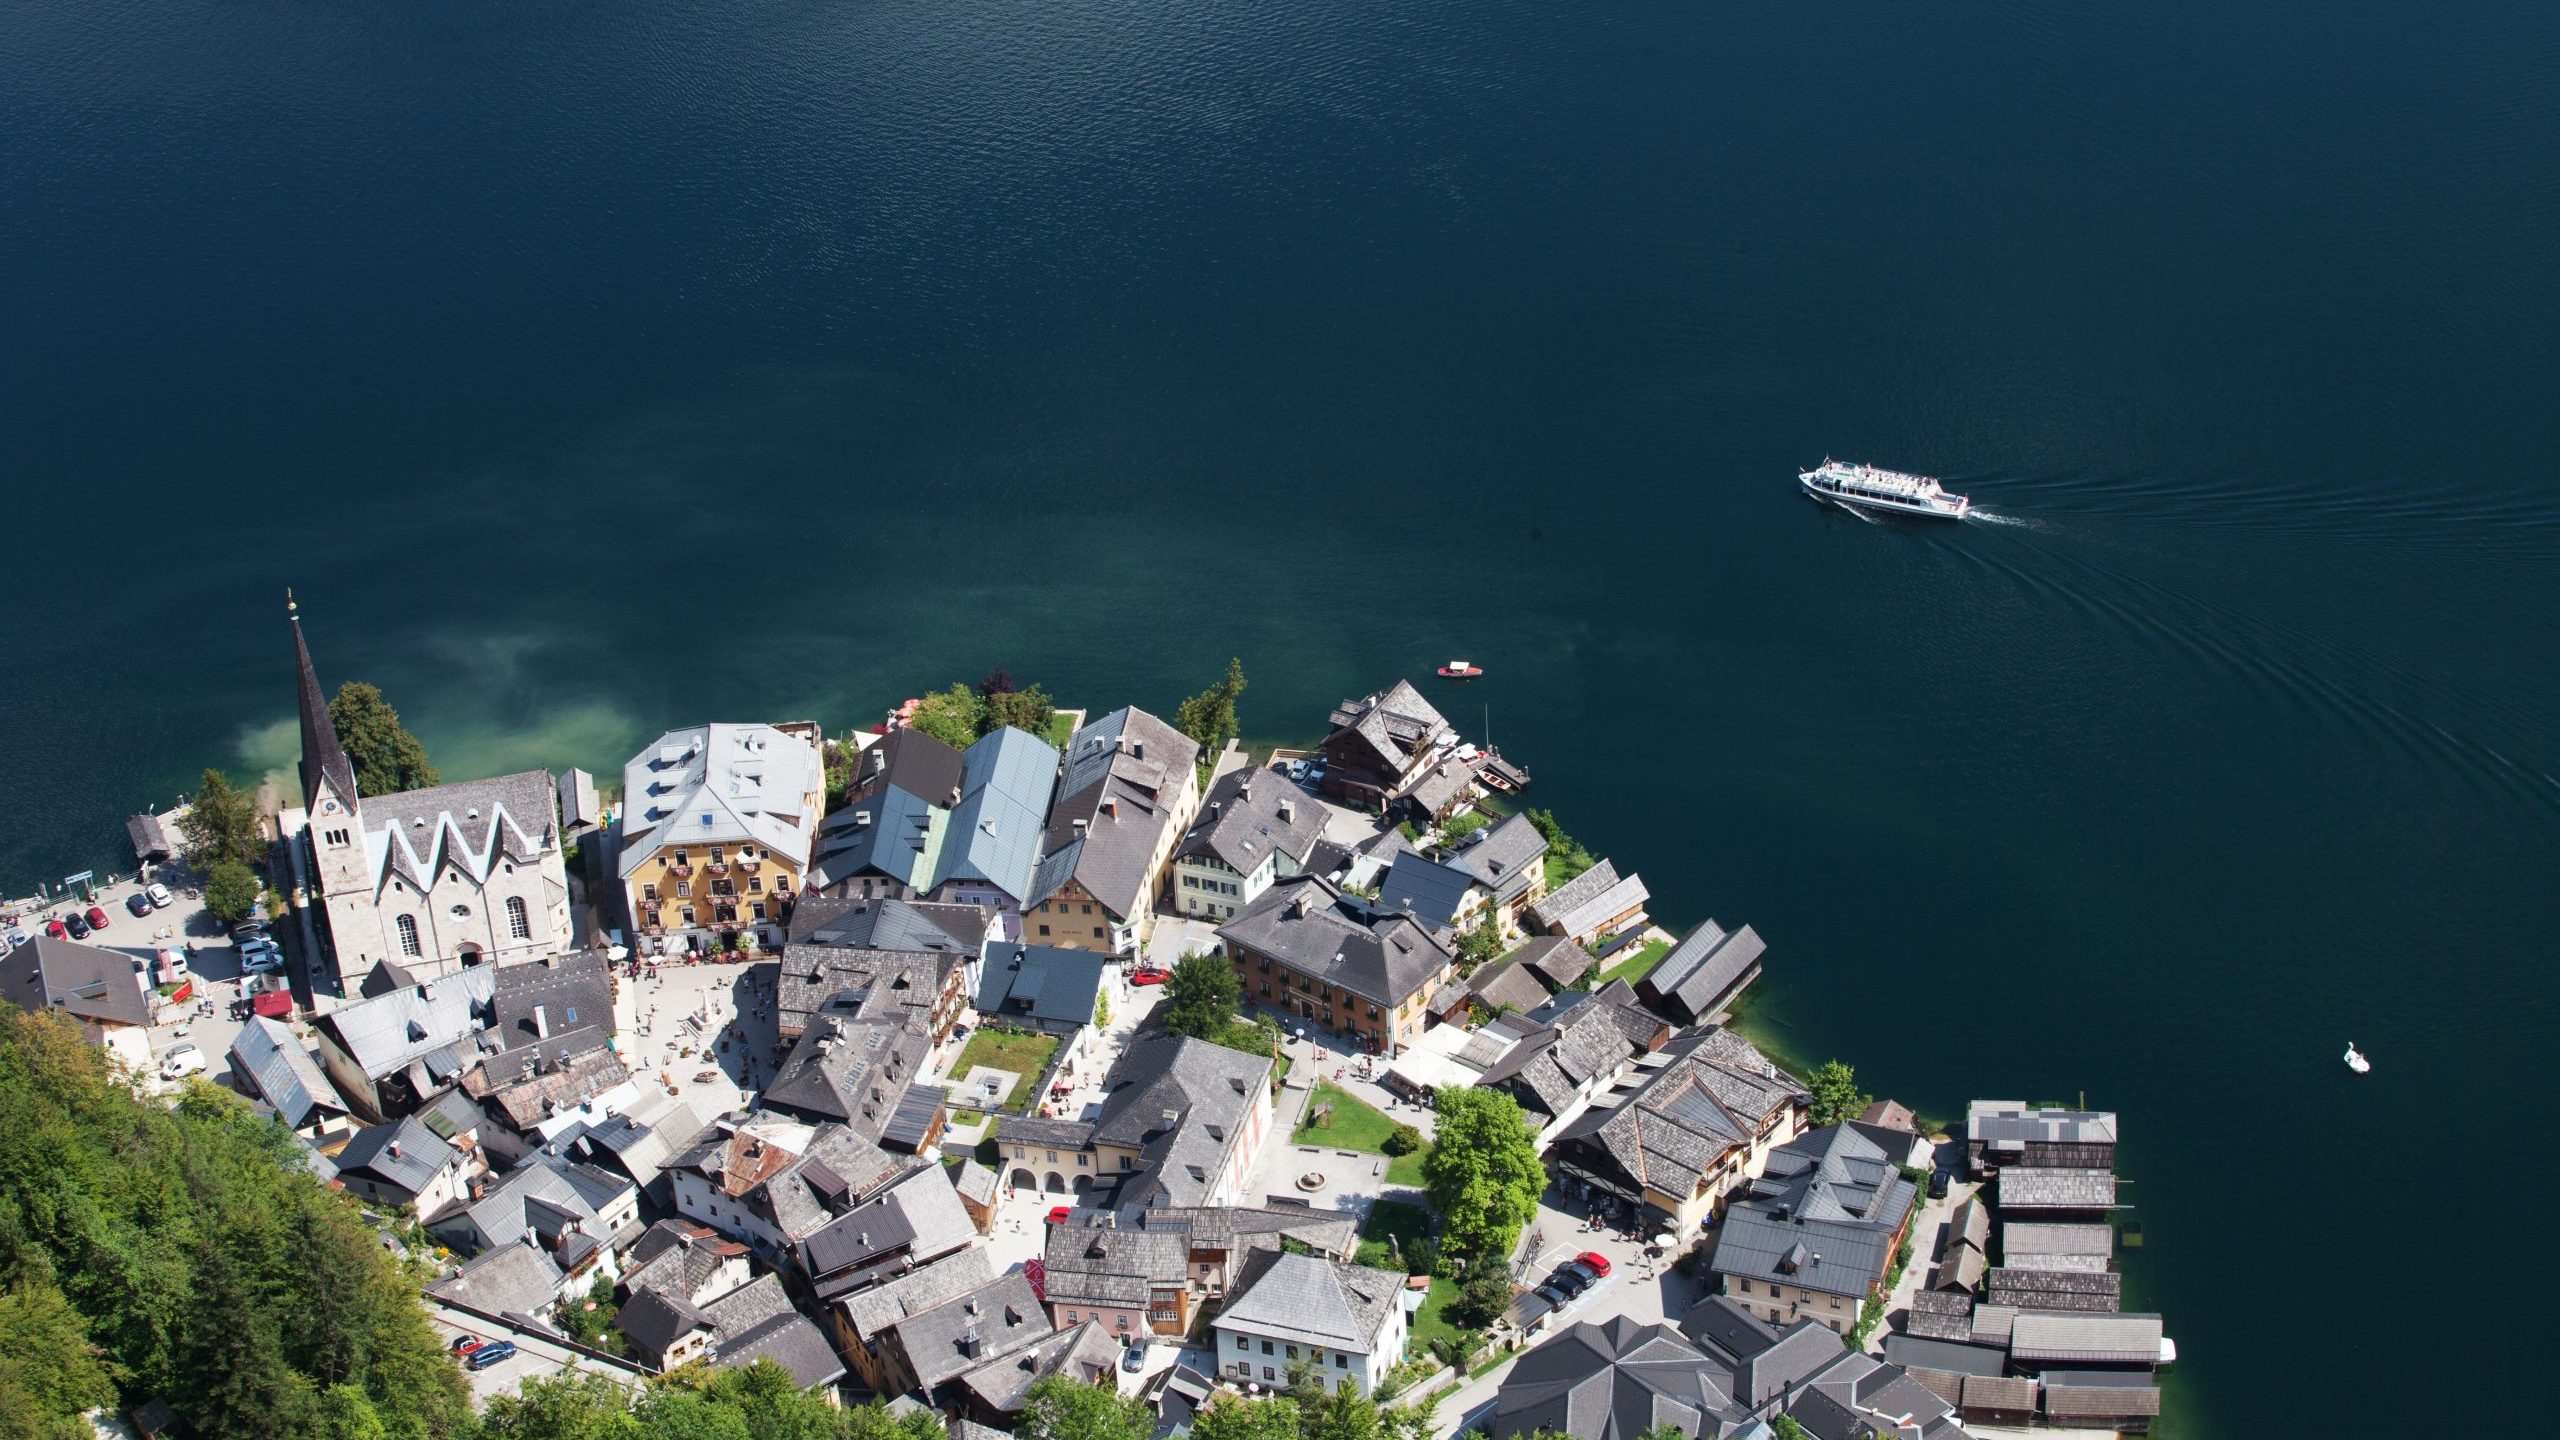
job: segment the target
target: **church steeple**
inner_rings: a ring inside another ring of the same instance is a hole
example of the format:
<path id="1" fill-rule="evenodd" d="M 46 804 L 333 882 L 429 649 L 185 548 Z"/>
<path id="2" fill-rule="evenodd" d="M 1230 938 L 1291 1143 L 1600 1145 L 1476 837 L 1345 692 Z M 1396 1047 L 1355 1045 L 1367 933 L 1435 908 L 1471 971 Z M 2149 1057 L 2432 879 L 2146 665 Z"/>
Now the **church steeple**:
<path id="1" fill-rule="evenodd" d="M 297 607 L 288 588 L 288 615 L 292 626 L 299 691 L 298 696 L 301 745 L 300 778 L 305 804 L 317 804 L 325 787 L 334 790 L 344 804 L 353 805 L 358 796 L 355 776 L 328 711 L 327 699 L 317 679 L 301 626 Z"/>

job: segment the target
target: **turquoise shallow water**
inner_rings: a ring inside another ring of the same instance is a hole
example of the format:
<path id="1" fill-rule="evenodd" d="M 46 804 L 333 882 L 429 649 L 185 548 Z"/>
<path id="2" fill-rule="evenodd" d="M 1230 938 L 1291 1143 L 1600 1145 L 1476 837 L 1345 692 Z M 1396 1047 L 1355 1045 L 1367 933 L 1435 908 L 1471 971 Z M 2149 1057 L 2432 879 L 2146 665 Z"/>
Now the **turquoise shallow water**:
<path id="1" fill-rule="evenodd" d="M 215 760 L 250 769 L 291 745 L 281 587 L 298 587 L 325 673 L 382 682 L 452 774 L 570 761 L 604 769 L 660 727 L 716 715 L 858 720 L 904 693 L 1003 664 L 1077 702 L 1170 705 L 1240 654 L 1256 734 L 1305 739 L 1334 699 L 1462 654 L 1493 671 L 1451 705 L 1537 770 L 1535 800 L 1649 880 L 1666 919 L 1752 921 L 1773 943 L 1761 1019 L 1802 1054 L 1850 1056 L 1873 1087 L 1940 1114 L 1981 1093 L 2117 1106 L 2146 1244 L 2129 1279 L 2182 1343 L 2168 1434 L 2281 1435 L 2423 1416 L 2449 1430 L 2503 1423 L 2499 1384 L 2440 1385 L 2383 1324 L 2382 1247 L 2499 1236 L 2519 1273 L 2458 1310 L 2479 1374 L 2519 1374 L 2551 1271 L 2537 1205 L 2554 1167 L 2508 1120 L 2552 1032 L 2560 511 L 2542 467 L 2555 442 L 2560 19 L 2548 6 L 1847 7 L 1757 15 L 1690 6 L 1131 4 L 358 5 L 32 0 L 0 15 L 0 454 L 14 540 L 0 705 L 0 888 L 120 859 L 119 817 Z M 1789 477 L 1827 452 L 1942 472 L 1988 514 L 1925 531 L 1817 511 Z M 2352 1037 L 2378 1068 L 2351 1084 L 2336 1056 Z"/>

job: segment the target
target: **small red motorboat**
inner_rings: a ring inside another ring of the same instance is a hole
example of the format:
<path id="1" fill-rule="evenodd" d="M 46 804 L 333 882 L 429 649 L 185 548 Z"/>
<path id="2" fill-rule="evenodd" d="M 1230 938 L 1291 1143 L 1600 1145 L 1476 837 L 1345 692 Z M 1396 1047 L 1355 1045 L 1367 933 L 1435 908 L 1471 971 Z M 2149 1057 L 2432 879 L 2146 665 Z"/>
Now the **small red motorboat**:
<path id="1" fill-rule="evenodd" d="M 1453 659 L 1447 664 L 1438 668 L 1436 673 L 1443 678 L 1458 680 L 1470 680 L 1479 677 L 1485 673 L 1481 668 L 1463 659 Z"/>

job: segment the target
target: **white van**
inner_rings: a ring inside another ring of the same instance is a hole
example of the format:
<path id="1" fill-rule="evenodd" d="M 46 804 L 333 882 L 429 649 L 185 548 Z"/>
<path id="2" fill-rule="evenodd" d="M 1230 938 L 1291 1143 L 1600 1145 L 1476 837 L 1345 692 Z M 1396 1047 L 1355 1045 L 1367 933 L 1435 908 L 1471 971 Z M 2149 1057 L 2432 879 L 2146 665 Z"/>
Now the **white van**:
<path id="1" fill-rule="evenodd" d="M 159 1073 L 163 1080 L 172 1081 L 203 1073 L 207 1065 L 200 1049 L 192 1043 L 181 1043 L 173 1047 L 162 1056 Z"/>

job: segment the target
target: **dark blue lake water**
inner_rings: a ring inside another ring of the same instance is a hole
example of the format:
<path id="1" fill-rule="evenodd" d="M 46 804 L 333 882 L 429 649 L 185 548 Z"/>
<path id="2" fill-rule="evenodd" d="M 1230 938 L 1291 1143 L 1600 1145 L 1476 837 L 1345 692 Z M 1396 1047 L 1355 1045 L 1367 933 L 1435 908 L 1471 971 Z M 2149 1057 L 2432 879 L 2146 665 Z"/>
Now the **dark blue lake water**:
<path id="1" fill-rule="evenodd" d="M 1004 665 L 1076 702 L 1167 708 L 1240 654 L 1254 734 L 1310 738 L 1333 700 L 1463 654 L 1493 671 L 1450 708 L 1537 770 L 1535 801 L 1649 881 L 1664 919 L 1755 923 L 1773 943 L 1760 1024 L 1795 1054 L 1852 1058 L 1872 1088 L 1945 1116 L 1975 1093 L 2115 1106 L 2146 1243 L 2128 1268 L 2182 1346 L 2165 1434 L 2222 1437 L 2503 1427 L 2554 1276 L 2542 1206 L 2557 1168 L 2537 1131 L 2560 930 L 2560 503 L 2547 467 L 2560 446 L 2560 7 L 2529 3 L 2044 6 L 1342 3 L 350 3 L 27 0 L 0 13 L 0 481 L 12 544 L 0 734 L 0 890 L 121 858 L 120 817 L 217 762 L 249 774 L 291 754 L 283 585 L 299 592 L 325 675 L 383 683 L 451 775 L 618 759 L 661 727 L 713 717 L 862 721 L 901 695 Z M 1965 526 L 1874 525 L 1806 503 L 1790 477 L 1826 452 L 1941 473 L 1988 512 Z M 2418 1326 L 2461 1327 L 2459 1378 L 2409 1356 Z M 2378 1068 L 2351 1082 L 2337 1056 L 2353 1038 Z"/>

